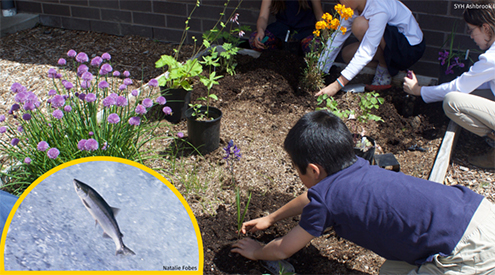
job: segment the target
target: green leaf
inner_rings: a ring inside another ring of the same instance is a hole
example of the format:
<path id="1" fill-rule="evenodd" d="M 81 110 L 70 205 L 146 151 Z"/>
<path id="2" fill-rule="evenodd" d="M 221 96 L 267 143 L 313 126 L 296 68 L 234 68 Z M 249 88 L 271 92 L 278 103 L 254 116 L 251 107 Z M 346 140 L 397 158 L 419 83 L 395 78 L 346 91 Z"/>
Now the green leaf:
<path id="1" fill-rule="evenodd" d="M 210 94 L 209 97 L 214 99 L 217 100 L 218 100 L 218 97 L 214 94 Z"/>

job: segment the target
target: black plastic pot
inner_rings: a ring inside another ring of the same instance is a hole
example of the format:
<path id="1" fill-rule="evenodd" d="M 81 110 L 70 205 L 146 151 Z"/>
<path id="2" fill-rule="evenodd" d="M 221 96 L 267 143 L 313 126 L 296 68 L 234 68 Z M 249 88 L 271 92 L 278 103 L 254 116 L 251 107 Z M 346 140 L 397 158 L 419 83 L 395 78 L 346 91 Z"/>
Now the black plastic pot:
<path id="1" fill-rule="evenodd" d="M 203 120 L 196 120 L 196 116 L 192 116 L 194 109 L 192 108 L 187 109 L 185 114 L 187 121 L 188 136 L 189 140 L 194 147 L 202 154 L 207 154 L 215 150 L 219 147 L 220 141 L 220 124 L 222 113 L 218 108 L 212 107 L 210 106 L 208 109 L 208 118 L 211 119 Z M 205 114 L 207 110 L 206 106 L 203 106 L 199 109 L 199 113 Z"/>
<path id="2" fill-rule="evenodd" d="M 172 110 L 172 115 L 166 116 L 165 115 L 165 119 L 170 122 L 176 124 L 183 120 L 187 119 L 185 114 L 189 106 L 191 95 L 191 91 L 187 91 L 181 88 L 179 89 L 167 89 L 164 87 L 160 87 L 161 91 L 166 91 L 163 94 L 167 101 L 166 106 L 169 106 Z"/>
<path id="3" fill-rule="evenodd" d="M 374 156 L 376 145 L 375 140 L 372 138 L 368 136 L 363 136 L 369 141 L 370 141 L 373 146 L 366 151 L 362 151 L 360 148 L 356 148 L 355 146 L 354 150 L 356 155 L 368 161 L 369 161 L 369 163 L 373 165 L 374 163 Z M 362 138 L 362 136 L 358 134 L 354 134 L 354 135 L 356 142 L 360 141 Z"/>

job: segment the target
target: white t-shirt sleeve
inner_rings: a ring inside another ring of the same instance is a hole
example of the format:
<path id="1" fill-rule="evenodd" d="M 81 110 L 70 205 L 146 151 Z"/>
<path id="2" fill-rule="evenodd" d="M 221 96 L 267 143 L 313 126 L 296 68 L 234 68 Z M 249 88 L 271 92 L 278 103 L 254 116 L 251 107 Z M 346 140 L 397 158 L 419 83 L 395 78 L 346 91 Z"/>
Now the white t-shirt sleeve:
<path id="1" fill-rule="evenodd" d="M 347 28 L 346 34 L 343 34 L 339 31 L 334 32 L 329 40 L 327 41 L 326 46 L 321 55 L 318 62 L 320 68 L 324 73 L 328 73 L 342 47 L 343 44 L 351 34 L 351 28 L 353 20 L 356 16 L 355 15 L 350 19 L 342 22 L 342 26 Z"/>

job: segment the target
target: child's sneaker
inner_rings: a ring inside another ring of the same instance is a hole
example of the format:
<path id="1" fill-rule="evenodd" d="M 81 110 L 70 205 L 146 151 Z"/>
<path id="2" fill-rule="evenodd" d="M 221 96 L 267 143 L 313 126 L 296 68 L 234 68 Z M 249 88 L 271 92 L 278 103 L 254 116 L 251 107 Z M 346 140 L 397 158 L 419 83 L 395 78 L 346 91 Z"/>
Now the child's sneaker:
<path id="1" fill-rule="evenodd" d="M 369 90 L 382 90 L 391 88 L 391 76 L 389 73 L 387 68 L 382 66 L 378 65 L 376 69 L 375 75 L 371 84 L 372 85 L 366 85 L 366 89 Z"/>

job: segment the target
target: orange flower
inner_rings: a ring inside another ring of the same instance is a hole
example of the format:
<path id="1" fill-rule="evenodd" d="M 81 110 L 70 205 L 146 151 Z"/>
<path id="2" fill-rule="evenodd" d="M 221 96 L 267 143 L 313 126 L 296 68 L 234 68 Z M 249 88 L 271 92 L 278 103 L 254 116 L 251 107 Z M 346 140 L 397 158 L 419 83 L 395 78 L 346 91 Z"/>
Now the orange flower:
<path id="1" fill-rule="evenodd" d="M 320 35 L 320 31 L 319 30 L 315 30 L 314 32 L 313 30 L 313 34 L 317 37 L 321 36 Z"/>
<path id="2" fill-rule="evenodd" d="M 322 30 L 326 28 L 328 28 L 328 24 L 325 21 L 321 20 L 322 21 L 318 21 L 315 26 L 316 30 Z"/>
<path id="3" fill-rule="evenodd" d="M 340 31 L 343 33 L 341 34 L 345 34 L 347 30 L 347 28 L 343 26 L 340 28 Z"/>
<path id="4" fill-rule="evenodd" d="M 339 26 L 340 22 L 338 19 L 334 18 L 331 22 L 330 24 L 330 28 L 334 30 L 337 30 Z"/>
<path id="5" fill-rule="evenodd" d="M 353 16 L 354 12 L 351 8 L 345 8 L 342 10 L 341 17 L 345 20 L 347 20 Z"/>
<path id="6" fill-rule="evenodd" d="M 331 14 L 327 13 L 325 13 L 324 15 L 323 13 L 322 19 L 325 20 L 329 25 L 330 23 L 333 18 Z"/>

